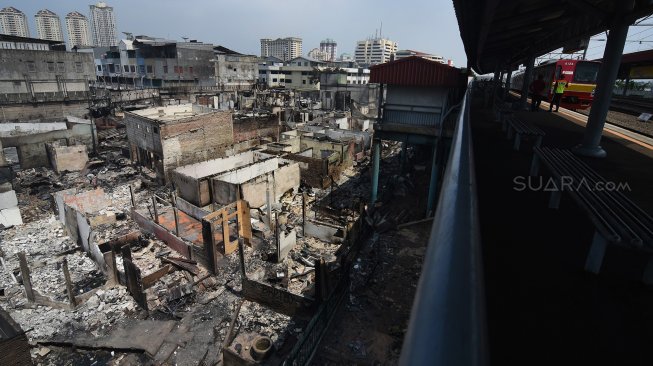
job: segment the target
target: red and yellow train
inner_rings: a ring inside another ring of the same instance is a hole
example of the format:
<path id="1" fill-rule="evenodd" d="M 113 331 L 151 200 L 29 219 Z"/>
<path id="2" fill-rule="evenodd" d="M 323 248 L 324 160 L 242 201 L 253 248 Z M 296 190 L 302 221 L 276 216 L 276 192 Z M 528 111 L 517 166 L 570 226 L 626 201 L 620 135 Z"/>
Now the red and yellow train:
<path id="1" fill-rule="evenodd" d="M 581 110 L 590 107 L 593 99 L 596 86 L 596 81 L 601 62 L 580 60 L 567 60 L 563 59 L 546 61 L 535 67 L 533 71 L 533 80 L 537 79 L 538 75 L 542 75 L 546 85 L 550 86 L 544 91 L 544 101 L 551 101 L 555 81 L 559 79 L 560 75 L 564 75 L 568 84 L 563 94 L 560 105 L 561 107 L 576 110 Z M 514 75 L 511 80 L 511 88 L 518 91 L 522 90 L 524 72 L 522 71 Z"/>

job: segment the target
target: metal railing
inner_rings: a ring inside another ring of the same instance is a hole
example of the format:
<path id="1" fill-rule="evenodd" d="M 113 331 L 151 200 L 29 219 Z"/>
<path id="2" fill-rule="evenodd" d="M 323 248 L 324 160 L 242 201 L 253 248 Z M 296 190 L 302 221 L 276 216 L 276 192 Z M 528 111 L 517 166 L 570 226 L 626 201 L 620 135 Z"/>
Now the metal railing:
<path id="1" fill-rule="evenodd" d="M 456 125 L 447 166 L 420 279 L 414 301 L 408 330 L 404 340 L 400 361 L 400 365 L 485 365 L 489 363 L 487 339 L 483 272 L 473 155 L 469 117 L 471 90 L 471 83 L 465 95 Z"/>

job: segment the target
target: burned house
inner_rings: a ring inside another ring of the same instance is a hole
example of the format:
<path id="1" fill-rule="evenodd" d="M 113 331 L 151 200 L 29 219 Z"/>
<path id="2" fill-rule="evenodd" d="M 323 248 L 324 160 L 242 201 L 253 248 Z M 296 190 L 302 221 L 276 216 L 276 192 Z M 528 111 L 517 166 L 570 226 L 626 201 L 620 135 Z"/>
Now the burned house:
<path id="1" fill-rule="evenodd" d="M 3 148 L 15 147 L 19 165 L 24 169 L 52 166 L 58 171 L 69 170 L 79 170 L 78 159 L 86 159 L 86 149 L 90 150 L 95 144 L 95 129 L 89 120 L 69 117 L 67 121 L 61 122 L 37 123 L 28 122 L 22 123 L 7 123 L 0 125 L 0 138 Z"/>
<path id="2" fill-rule="evenodd" d="M 210 182 L 211 178 L 233 169 L 235 169 L 252 164 L 264 158 L 270 157 L 270 155 L 260 153 L 251 150 L 227 157 L 214 159 L 184 166 L 174 169 L 171 173 L 171 180 L 177 191 L 178 197 L 196 206 L 201 207 L 207 206 L 213 202 L 212 191 L 210 187 Z"/>
<path id="3" fill-rule="evenodd" d="M 233 132 L 232 113 L 227 111 L 219 111 L 197 105 L 187 104 L 153 108 L 125 113 L 125 123 L 130 146 L 130 154 L 133 161 L 142 166 L 147 167 L 155 171 L 158 179 L 167 182 L 169 178 L 169 172 L 176 167 L 199 162 L 223 156 L 228 147 L 233 143 Z"/>

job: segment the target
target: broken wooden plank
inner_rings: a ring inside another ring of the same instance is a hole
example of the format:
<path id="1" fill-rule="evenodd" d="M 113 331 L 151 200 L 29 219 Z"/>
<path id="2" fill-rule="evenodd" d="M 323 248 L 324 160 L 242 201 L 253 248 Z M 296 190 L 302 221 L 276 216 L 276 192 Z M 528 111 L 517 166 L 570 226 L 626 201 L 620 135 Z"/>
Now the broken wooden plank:
<path id="1" fill-rule="evenodd" d="M 197 263 L 197 261 L 190 259 L 183 258 L 177 257 L 166 257 L 166 259 L 171 260 L 183 262 L 196 265 Z"/>
<path id="2" fill-rule="evenodd" d="M 31 282 L 30 271 L 28 266 L 26 257 L 25 252 L 16 253 L 19 259 L 21 274 L 25 291 L 26 297 L 29 301 L 33 302 L 35 301 L 35 297 Z"/>
<path id="3" fill-rule="evenodd" d="M 67 292 L 71 307 L 75 307 L 77 305 L 74 292 L 69 270 L 68 266 L 68 262 L 66 258 L 64 258 L 63 263 L 63 269 L 64 277 L 66 285 Z"/>
<path id="4" fill-rule="evenodd" d="M 167 264 L 169 265 L 167 265 L 152 273 L 142 278 L 142 284 L 144 289 L 146 289 L 152 286 L 157 281 L 171 270 L 171 265 Z"/>
<path id="5" fill-rule="evenodd" d="M 168 263 L 172 264 L 179 268 L 187 271 L 196 276 L 200 273 L 200 271 L 198 267 L 189 263 L 178 261 L 173 260 L 166 258 L 161 258 L 162 261 Z"/>

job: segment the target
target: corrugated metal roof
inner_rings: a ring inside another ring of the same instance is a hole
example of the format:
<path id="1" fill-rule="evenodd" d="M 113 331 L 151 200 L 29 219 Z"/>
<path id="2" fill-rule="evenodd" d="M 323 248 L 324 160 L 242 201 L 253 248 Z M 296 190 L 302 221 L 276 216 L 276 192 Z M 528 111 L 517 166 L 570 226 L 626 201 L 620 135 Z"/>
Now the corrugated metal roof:
<path id="1" fill-rule="evenodd" d="M 415 56 L 410 57 L 370 67 L 370 83 L 377 83 L 399 85 L 456 87 L 464 84 L 466 76 L 460 69 Z"/>
<path id="2" fill-rule="evenodd" d="M 481 74 L 494 72 L 496 67 L 505 70 L 507 65 L 519 65 L 534 55 L 541 55 L 582 39 L 609 29 L 616 23 L 631 24 L 637 19 L 649 15 L 653 12 L 653 1 L 598 0 L 568 1 L 553 2 L 549 0 L 453 0 L 461 36 L 466 52 L 469 65 Z"/>

